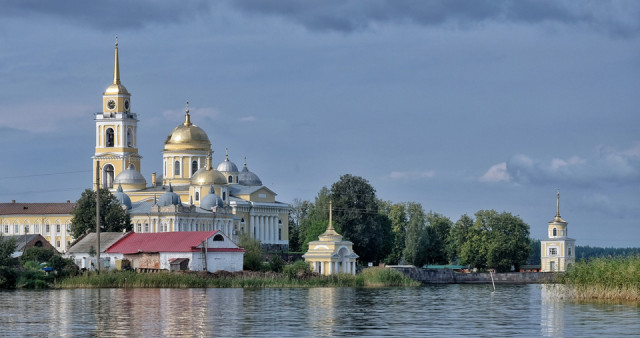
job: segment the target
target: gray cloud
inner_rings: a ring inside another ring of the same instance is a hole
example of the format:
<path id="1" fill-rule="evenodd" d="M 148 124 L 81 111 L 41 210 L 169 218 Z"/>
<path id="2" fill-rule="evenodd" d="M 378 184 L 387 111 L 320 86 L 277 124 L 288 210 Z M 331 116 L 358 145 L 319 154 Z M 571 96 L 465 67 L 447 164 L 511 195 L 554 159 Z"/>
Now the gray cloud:
<path id="1" fill-rule="evenodd" d="M 252 0 L 235 0 L 231 5 L 246 13 L 278 16 L 302 25 L 311 30 L 348 32 L 366 29 L 379 24 L 394 24 L 412 23 L 426 26 L 449 25 L 461 27 L 489 22 L 536 23 L 555 23 L 571 25 L 585 25 L 610 34 L 620 36 L 636 35 L 640 30 L 640 8 L 635 1 L 623 1 L 607 2 L 603 1 L 515 0 L 374 0 L 367 1 L 347 0 L 312 0 L 304 1 L 290 0 L 274 1 Z"/>
<path id="2" fill-rule="evenodd" d="M 122 1 L 113 0 L 93 1 L 75 0 L 57 1 L 21 0 L 22 1 L 3 1 L 0 7 L 0 17 L 30 17 L 36 19 L 40 17 L 44 17 L 62 20 L 100 30 L 111 31 L 115 29 L 138 29 L 154 23 L 161 24 L 182 22 L 199 14 L 210 14 L 210 6 L 207 0 L 157 1 L 150 0 Z"/>
<path id="3" fill-rule="evenodd" d="M 507 181 L 518 184 L 545 185 L 555 184 L 560 185 L 570 184 L 587 187 L 597 185 L 639 183 L 640 179 L 640 143 L 633 147 L 622 150 L 606 147 L 600 147 L 592 158 L 584 159 L 576 156 L 566 159 L 555 158 L 549 161 L 540 161 L 524 155 L 515 155 L 506 162 L 506 179 L 493 181 Z M 483 177 L 489 175 L 494 166 Z"/>

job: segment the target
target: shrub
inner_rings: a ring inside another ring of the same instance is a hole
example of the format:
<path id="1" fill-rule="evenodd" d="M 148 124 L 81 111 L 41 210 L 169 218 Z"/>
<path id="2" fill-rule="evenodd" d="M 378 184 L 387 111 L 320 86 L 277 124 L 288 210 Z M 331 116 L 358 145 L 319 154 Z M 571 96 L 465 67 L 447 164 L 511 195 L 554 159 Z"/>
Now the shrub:
<path id="1" fill-rule="evenodd" d="M 260 243 L 261 242 L 256 239 L 251 238 L 248 234 L 242 234 L 239 239 L 238 245 L 245 249 L 243 261 L 243 269 L 248 270 L 257 271 L 261 271 L 264 269 L 263 264 L 263 256 Z"/>
<path id="2" fill-rule="evenodd" d="M 284 266 L 283 273 L 290 279 L 303 279 L 311 275 L 311 271 L 309 265 L 305 261 L 299 260 L 291 264 Z"/>
<path id="3" fill-rule="evenodd" d="M 274 254 L 271 259 L 269 265 L 271 271 L 278 272 L 282 272 L 284 265 L 284 260 L 278 254 Z"/>
<path id="4" fill-rule="evenodd" d="M 0 266 L 0 289 L 12 289 L 16 287 L 17 275 L 16 271 L 14 269 L 4 266 Z"/>
<path id="5" fill-rule="evenodd" d="M 51 257 L 55 255 L 53 249 L 49 248 L 36 247 L 32 247 L 27 249 L 19 259 L 20 263 L 24 264 L 29 261 L 34 261 L 40 263 L 49 261 Z"/>

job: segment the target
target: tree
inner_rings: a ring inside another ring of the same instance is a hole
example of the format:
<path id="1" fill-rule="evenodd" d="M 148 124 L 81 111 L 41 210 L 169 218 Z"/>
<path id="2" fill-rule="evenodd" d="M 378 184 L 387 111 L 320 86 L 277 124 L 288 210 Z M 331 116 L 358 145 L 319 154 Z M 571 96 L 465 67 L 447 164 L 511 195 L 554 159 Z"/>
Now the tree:
<path id="1" fill-rule="evenodd" d="M 449 261 L 454 262 L 460 260 L 462 248 L 467 241 L 470 234 L 470 230 L 474 222 L 472 218 L 465 214 L 460 217 L 460 218 L 451 228 L 449 237 L 450 239 L 448 245 L 447 254 L 448 252 Z"/>
<path id="2" fill-rule="evenodd" d="M 13 253 L 14 253 L 17 246 L 15 238 L 11 237 L 5 239 L 0 233 L 0 267 L 4 266 L 5 267 L 10 267 L 15 265 L 15 259 L 12 258 Z"/>
<path id="3" fill-rule="evenodd" d="M 429 246 L 427 254 L 427 262 L 435 264 L 447 264 L 449 261 L 447 253 L 447 249 L 449 245 L 450 237 L 450 230 L 452 226 L 452 223 L 450 219 L 440 214 L 430 211 L 426 218 L 428 225 Z"/>
<path id="4" fill-rule="evenodd" d="M 29 248 L 20 256 L 19 261 L 23 264 L 29 261 L 34 261 L 38 263 L 41 263 L 49 261 L 51 257 L 55 255 L 55 254 L 52 248 L 32 247 Z"/>
<path id="5" fill-rule="evenodd" d="M 251 238 L 249 234 L 243 232 L 239 237 L 238 245 L 246 251 L 243 257 L 243 270 L 261 271 L 263 266 L 263 253 L 261 247 L 260 241 L 254 238 Z"/>
<path id="6" fill-rule="evenodd" d="M 429 244 L 429 240 L 426 225 L 426 215 L 422 207 L 419 203 L 412 202 L 407 204 L 406 212 L 408 218 L 405 236 L 405 246 L 403 252 L 403 259 L 408 263 L 420 267 L 426 263 L 426 252 Z"/>
<path id="7" fill-rule="evenodd" d="M 329 188 L 323 187 L 319 192 L 315 199 L 315 203 L 309 203 L 307 212 L 305 216 L 307 216 L 300 221 L 300 250 L 305 253 L 308 249 L 308 242 L 318 240 L 318 235 L 322 234 L 326 229 L 328 225 L 329 213 Z"/>
<path id="8" fill-rule="evenodd" d="M 402 203 L 391 204 L 391 202 L 385 202 L 381 208 L 387 215 L 391 223 L 392 246 L 389 254 L 385 260 L 386 264 L 399 264 L 403 262 L 403 251 L 405 247 L 405 241 L 407 224 L 406 205 Z"/>
<path id="9" fill-rule="evenodd" d="M 310 201 L 295 198 L 291 204 L 292 208 L 289 214 L 289 251 L 298 252 L 302 251 L 302 245 L 306 236 L 302 228 L 302 223 L 307 217 L 313 205 Z"/>
<path id="10" fill-rule="evenodd" d="M 120 204 L 116 197 L 111 194 L 108 189 L 100 189 L 100 219 L 101 231 L 108 232 L 120 232 L 124 230 L 131 231 L 132 227 L 130 216 Z M 75 207 L 72 213 L 71 230 L 73 237 L 78 238 L 87 233 L 96 231 L 96 201 L 95 191 L 87 188 L 82 194 Z"/>
<path id="11" fill-rule="evenodd" d="M 385 244 L 383 236 L 388 231 L 383 228 L 387 225 L 378 217 L 379 211 L 378 201 L 376 197 L 375 190 L 366 179 L 347 174 L 342 176 L 332 185 L 330 197 L 333 202 L 335 226 L 337 231 L 341 233 L 345 238 L 353 242 L 353 248 L 363 262 L 378 262 L 388 255 L 389 246 Z"/>

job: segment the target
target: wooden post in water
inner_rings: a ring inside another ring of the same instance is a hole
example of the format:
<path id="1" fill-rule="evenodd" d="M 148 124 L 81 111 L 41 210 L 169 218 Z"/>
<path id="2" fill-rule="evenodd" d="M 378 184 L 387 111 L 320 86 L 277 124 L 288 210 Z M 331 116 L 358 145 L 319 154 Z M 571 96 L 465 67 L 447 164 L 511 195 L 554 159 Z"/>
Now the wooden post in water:
<path id="1" fill-rule="evenodd" d="M 489 269 L 490 274 L 492 282 L 492 283 L 494 290 L 493 289 L 494 293 L 496 290 L 495 284 L 493 276 L 493 273 L 494 269 Z"/>

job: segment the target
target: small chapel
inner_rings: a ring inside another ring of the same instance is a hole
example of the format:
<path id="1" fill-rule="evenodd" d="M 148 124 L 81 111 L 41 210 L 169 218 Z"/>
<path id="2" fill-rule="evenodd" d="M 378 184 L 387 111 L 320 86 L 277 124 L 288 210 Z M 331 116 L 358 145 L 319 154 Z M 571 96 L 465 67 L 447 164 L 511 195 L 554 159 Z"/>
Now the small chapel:
<path id="1" fill-rule="evenodd" d="M 541 272 L 565 272 L 571 265 L 575 263 L 575 239 L 569 238 L 568 235 L 567 222 L 561 218 L 559 210 L 559 200 L 560 196 L 558 191 L 557 196 L 557 211 L 555 216 L 548 226 L 548 238 L 541 241 Z"/>
<path id="2" fill-rule="evenodd" d="M 323 275 L 350 274 L 356 275 L 356 260 L 359 256 L 353 251 L 353 242 L 344 240 L 343 237 L 333 229 L 332 218 L 332 204 L 330 201 L 329 223 L 326 231 L 319 236 L 319 240 L 308 242 L 309 250 L 302 256 L 310 266 L 313 271 Z"/>

